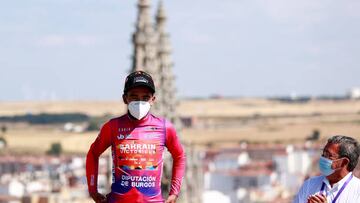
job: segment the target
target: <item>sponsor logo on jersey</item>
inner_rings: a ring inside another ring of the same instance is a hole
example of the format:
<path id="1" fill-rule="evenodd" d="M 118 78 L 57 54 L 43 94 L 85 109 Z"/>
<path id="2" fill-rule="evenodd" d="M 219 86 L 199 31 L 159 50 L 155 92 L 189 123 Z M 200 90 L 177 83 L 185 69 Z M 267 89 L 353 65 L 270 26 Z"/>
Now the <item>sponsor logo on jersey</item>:
<path id="1" fill-rule="evenodd" d="M 129 139 L 133 137 L 132 136 L 131 134 L 124 135 L 126 134 L 119 134 L 117 137 L 118 141 L 119 140 Z"/>
<path id="2" fill-rule="evenodd" d="M 142 138 L 147 139 L 153 139 L 158 138 L 161 136 L 159 134 L 149 133 L 142 136 L 144 137 Z"/>
<path id="3" fill-rule="evenodd" d="M 150 126 L 152 127 L 147 127 L 144 129 L 154 131 L 161 129 L 158 127 L 154 127 Z"/>

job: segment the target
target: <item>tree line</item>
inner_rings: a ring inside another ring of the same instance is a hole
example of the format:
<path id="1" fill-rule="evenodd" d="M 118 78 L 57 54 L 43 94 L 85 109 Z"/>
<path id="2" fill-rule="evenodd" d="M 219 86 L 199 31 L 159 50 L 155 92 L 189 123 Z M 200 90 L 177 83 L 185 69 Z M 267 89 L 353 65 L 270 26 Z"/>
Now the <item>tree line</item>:
<path id="1" fill-rule="evenodd" d="M 81 113 L 62 113 L 58 114 L 46 113 L 41 113 L 39 114 L 27 114 L 23 115 L 7 116 L 0 116 L 0 122 L 25 122 L 31 124 L 56 124 L 70 122 L 87 122 L 91 119 L 88 115 Z"/>

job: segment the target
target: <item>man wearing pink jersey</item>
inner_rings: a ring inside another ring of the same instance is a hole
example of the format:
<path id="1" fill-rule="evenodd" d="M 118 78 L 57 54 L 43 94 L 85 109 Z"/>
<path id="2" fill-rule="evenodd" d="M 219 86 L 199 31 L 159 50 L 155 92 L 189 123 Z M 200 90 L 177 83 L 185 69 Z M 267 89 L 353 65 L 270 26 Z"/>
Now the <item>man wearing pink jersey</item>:
<path id="1" fill-rule="evenodd" d="M 136 71 L 127 76 L 125 83 L 123 98 L 124 103 L 127 104 L 128 110 L 127 114 L 113 119 L 104 124 L 97 138 L 91 146 L 87 155 L 86 164 L 86 171 L 89 194 L 95 202 L 125 203 L 175 203 L 179 194 L 181 185 L 185 170 L 185 156 L 183 148 L 177 137 L 176 132 L 172 124 L 166 120 L 152 115 L 149 111 L 155 100 L 155 87 L 151 76 L 143 71 Z M 113 166 L 113 181 L 110 194 L 106 196 L 97 192 L 98 160 L 100 155 L 110 146 L 112 150 Z M 165 146 L 171 154 L 173 159 L 171 186 L 169 196 L 164 200 L 161 193 L 161 178 L 163 167 L 163 155 Z"/>

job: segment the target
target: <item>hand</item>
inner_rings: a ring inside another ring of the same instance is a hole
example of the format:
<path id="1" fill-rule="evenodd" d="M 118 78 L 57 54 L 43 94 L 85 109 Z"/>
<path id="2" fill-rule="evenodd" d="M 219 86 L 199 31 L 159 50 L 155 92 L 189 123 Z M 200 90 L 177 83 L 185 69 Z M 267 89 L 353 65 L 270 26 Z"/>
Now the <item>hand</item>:
<path id="1" fill-rule="evenodd" d="M 176 203 L 177 197 L 176 195 L 170 195 L 167 199 L 165 203 Z"/>
<path id="2" fill-rule="evenodd" d="M 327 203 L 327 199 L 325 195 L 321 194 L 318 194 L 314 195 L 310 195 L 308 198 L 307 203 Z"/>
<path id="3" fill-rule="evenodd" d="M 107 200 L 106 196 L 97 192 L 92 192 L 94 193 L 90 193 L 91 198 L 97 203 L 106 203 L 107 201 Z"/>

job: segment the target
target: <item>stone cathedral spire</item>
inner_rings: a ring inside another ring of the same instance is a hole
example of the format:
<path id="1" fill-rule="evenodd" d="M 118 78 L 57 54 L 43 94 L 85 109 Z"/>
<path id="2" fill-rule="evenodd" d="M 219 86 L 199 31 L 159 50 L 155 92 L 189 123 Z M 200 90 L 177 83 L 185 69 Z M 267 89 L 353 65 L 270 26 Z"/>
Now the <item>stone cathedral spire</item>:
<path id="1" fill-rule="evenodd" d="M 163 116 L 179 127 L 180 123 L 176 114 L 176 108 L 177 102 L 175 92 L 176 94 L 176 88 L 174 82 L 175 82 L 175 78 L 172 71 L 173 67 L 173 63 L 171 59 L 171 47 L 169 38 L 169 34 L 165 30 L 165 24 L 167 19 L 165 11 L 163 5 L 162 1 L 160 1 L 156 16 L 156 21 L 155 30 L 158 36 L 157 42 L 158 62 L 160 77 L 159 85 L 161 86 L 161 100 L 162 98 L 161 104 L 163 107 Z"/>
<path id="2" fill-rule="evenodd" d="M 134 47 L 131 72 L 138 70 L 144 70 L 152 75 L 156 86 L 156 102 L 152 109 L 153 113 L 166 118 L 174 123 L 179 129 L 180 123 L 176 113 L 176 108 L 177 102 L 175 94 L 176 90 L 174 82 L 175 78 L 172 72 L 173 64 L 171 58 L 171 48 L 169 40 L 169 35 L 165 30 L 166 14 L 161 0 L 156 14 L 156 21 L 153 25 L 150 13 L 150 0 L 138 0 L 138 13 L 135 32 L 134 32 L 132 40 Z"/>
<path id="3" fill-rule="evenodd" d="M 134 52 L 133 57 L 132 70 L 130 71 L 143 70 L 149 72 L 155 72 L 156 60 L 156 48 L 155 41 L 156 43 L 155 35 L 149 12 L 150 3 L 149 0 L 140 0 L 138 3 L 138 15 L 136 25 L 136 29 L 133 35 Z"/>
<path id="4" fill-rule="evenodd" d="M 132 41 L 134 46 L 134 51 L 132 61 L 132 65 L 131 72 L 139 70 L 145 71 L 152 75 L 155 83 L 156 89 L 156 96 L 157 100 L 161 101 L 161 87 L 160 83 L 161 79 L 161 75 L 159 71 L 158 58 L 157 46 L 158 36 L 154 29 L 154 25 L 153 24 L 150 15 L 150 0 L 138 0 L 138 15 L 136 25 L 136 29 L 133 35 Z M 155 114 L 163 115 L 162 106 L 162 102 L 156 102 L 152 110 Z"/>

